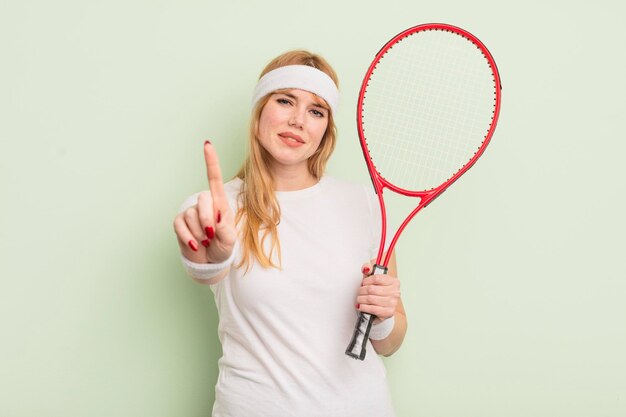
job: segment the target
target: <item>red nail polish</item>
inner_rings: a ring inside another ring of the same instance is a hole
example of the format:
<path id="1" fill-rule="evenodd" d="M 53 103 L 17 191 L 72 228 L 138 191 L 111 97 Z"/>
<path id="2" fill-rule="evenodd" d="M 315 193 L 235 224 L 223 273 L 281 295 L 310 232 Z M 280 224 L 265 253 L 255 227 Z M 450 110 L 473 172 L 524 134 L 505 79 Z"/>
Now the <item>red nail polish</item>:
<path id="1" fill-rule="evenodd" d="M 207 249 L 210 245 L 210 241 L 207 239 L 206 239 L 201 242 L 203 246 L 207 247 Z"/>
<path id="2" fill-rule="evenodd" d="M 209 239 L 213 239 L 215 234 L 214 231 L 213 227 L 207 226 L 205 229 L 207 236 Z"/>
<path id="3" fill-rule="evenodd" d="M 370 270 L 369 267 L 364 267 L 362 270 L 363 274 L 369 274 Z"/>
<path id="4" fill-rule="evenodd" d="M 190 240 L 188 243 L 188 244 L 191 248 L 193 251 L 197 251 L 198 249 L 197 245 L 196 244 L 193 240 Z"/>
<path id="5" fill-rule="evenodd" d="M 358 309 L 360 308 L 360 304 L 355 304 L 355 308 Z"/>
<path id="6" fill-rule="evenodd" d="M 220 223 L 221 221 L 221 212 L 222 211 L 218 210 L 217 217 L 217 223 Z"/>
<path id="7" fill-rule="evenodd" d="M 208 140 L 205 141 L 205 146 L 206 144 L 210 144 L 212 143 Z"/>

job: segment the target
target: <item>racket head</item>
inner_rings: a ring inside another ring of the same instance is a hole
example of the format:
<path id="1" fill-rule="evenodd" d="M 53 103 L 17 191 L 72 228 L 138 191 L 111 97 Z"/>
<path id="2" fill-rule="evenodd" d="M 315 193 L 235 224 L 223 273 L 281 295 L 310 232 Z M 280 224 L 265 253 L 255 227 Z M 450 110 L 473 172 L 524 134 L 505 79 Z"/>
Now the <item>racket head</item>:
<path id="1" fill-rule="evenodd" d="M 401 194 L 420 197 L 423 203 L 430 201 L 466 172 L 482 154 L 494 133 L 500 109 L 501 83 L 495 60 L 482 42 L 472 34 L 458 27 L 441 23 L 431 23 L 412 27 L 398 34 L 381 48 L 366 73 L 361 86 L 357 108 L 357 125 L 361 144 L 375 188 L 379 195 L 385 187 Z"/>

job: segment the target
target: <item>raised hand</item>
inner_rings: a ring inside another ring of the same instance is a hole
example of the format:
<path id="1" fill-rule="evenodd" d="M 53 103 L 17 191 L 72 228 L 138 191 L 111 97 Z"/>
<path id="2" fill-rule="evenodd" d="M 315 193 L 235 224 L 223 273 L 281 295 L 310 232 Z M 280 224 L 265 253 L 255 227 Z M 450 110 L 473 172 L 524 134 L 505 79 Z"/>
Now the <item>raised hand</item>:
<path id="1" fill-rule="evenodd" d="M 204 152 L 209 189 L 200 193 L 196 204 L 178 214 L 174 220 L 174 228 L 182 254 L 190 261 L 198 263 L 217 263 L 225 261 L 231 255 L 236 239 L 236 234 L 234 214 L 231 209 L 224 190 L 221 170 L 217 154 L 210 142 L 206 141 L 204 147 Z"/>

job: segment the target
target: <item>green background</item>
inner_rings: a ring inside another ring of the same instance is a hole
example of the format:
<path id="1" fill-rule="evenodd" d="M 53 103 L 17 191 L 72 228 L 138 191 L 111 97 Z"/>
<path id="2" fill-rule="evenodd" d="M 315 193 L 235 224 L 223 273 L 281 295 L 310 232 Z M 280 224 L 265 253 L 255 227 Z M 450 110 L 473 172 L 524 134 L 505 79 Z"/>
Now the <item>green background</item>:
<path id="1" fill-rule="evenodd" d="M 0 238 L 0 415 L 10 417 L 209 416 L 220 350 L 216 334 L 216 312 L 210 291 L 184 276 L 171 223 L 183 198 L 206 187 L 202 150 L 204 139 L 211 139 L 220 153 L 226 177 L 234 174 L 243 157 L 251 91 L 260 70 L 274 56 L 291 48 L 307 48 L 325 55 L 341 77 L 342 101 L 338 117 L 340 140 L 329 172 L 338 177 L 368 183 L 355 129 L 355 105 L 361 78 L 374 54 L 392 35 L 414 24 L 436 21 L 463 26 L 485 41 L 498 63 L 504 87 L 502 113 L 494 140 L 477 167 L 415 219 L 399 243 L 398 260 L 410 330 L 402 349 L 386 361 L 397 416 L 485 417 L 624 416 L 626 412 L 626 265 L 624 251 L 626 197 L 622 165 L 626 148 L 623 123 L 626 70 L 624 8 L 619 1 L 371 1 L 67 1 L 0 1 Z M 401 212 L 409 206 L 396 202 L 393 210 Z"/>

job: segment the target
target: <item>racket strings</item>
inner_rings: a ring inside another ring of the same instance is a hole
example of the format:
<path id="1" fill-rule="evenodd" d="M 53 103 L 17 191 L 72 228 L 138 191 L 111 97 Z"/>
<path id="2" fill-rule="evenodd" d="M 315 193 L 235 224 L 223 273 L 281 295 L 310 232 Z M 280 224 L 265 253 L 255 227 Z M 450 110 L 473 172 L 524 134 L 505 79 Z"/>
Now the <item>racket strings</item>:
<path id="1" fill-rule="evenodd" d="M 372 73 L 362 103 L 362 124 L 368 151 L 380 175 L 399 187 L 409 190 L 426 190 L 434 188 L 445 182 L 468 163 L 479 149 L 487 134 L 493 119 L 495 104 L 495 84 L 493 72 L 481 50 L 469 40 L 455 33 L 437 30 L 414 33 L 403 39 L 386 52 Z"/>

